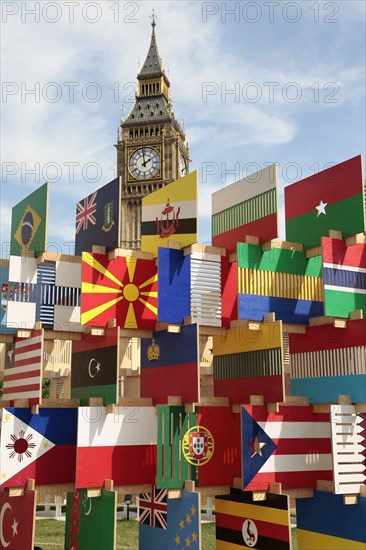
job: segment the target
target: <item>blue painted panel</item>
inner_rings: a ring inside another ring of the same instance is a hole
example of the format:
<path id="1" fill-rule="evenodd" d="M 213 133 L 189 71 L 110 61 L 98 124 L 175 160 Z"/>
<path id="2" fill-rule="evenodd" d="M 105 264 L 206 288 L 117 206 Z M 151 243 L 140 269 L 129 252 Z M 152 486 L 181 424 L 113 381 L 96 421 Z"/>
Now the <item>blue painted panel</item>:
<path id="1" fill-rule="evenodd" d="M 163 322 L 180 324 L 184 322 L 184 317 L 190 316 L 190 256 L 184 256 L 183 252 L 179 250 L 163 248 L 158 248 L 158 321 Z"/>
<path id="2" fill-rule="evenodd" d="M 364 403 L 366 400 L 366 375 L 346 375 L 344 376 L 331 376 L 295 379 L 291 379 L 291 395 L 298 396 L 308 396 L 311 403 L 328 403 L 337 402 L 339 395 L 350 395 L 352 403 L 359 402 Z"/>
<path id="3" fill-rule="evenodd" d="M 324 306 L 323 302 L 319 302 L 307 300 L 298 300 L 294 299 L 264 296 L 249 294 L 238 294 L 238 303 L 239 319 L 243 319 L 263 321 L 264 314 L 272 312 L 276 313 L 276 320 L 281 320 L 284 322 L 300 324 L 308 324 L 309 317 L 324 316 Z"/>

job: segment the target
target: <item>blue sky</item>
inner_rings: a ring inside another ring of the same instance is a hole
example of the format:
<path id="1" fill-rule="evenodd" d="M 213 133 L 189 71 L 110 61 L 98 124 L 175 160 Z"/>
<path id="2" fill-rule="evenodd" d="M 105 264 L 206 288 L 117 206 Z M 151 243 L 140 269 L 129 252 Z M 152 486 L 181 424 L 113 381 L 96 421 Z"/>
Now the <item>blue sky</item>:
<path id="1" fill-rule="evenodd" d="M 51 183 L 49 229 L 49 250 L 70 252 L 73 239 L 76 202 L 115 177 L 115 141 L 123 104 L 125 117 L 132 106 L 138 60 L 143 63 L 149 46 L 151 30 L 149 16 L 154 6 L 158 16 L 157 34 L 160 53 L 171 80 L 174 111 L 178 120 L 184 120 L 192 161 L 191 168 L 200 170 L 200 242 L 210 242 L 210 209 L 212 192 L 273 162 L 278 162 L 281 188 L 332 164 L 365 152 L 365 3 L 361 1 L 242 2 L 122 1 L 80 2 L 2 2 L 1 74 L 2 82 L 1 124 L 2 138 L 1 225 L 2 257 L 6 256 L 6 244 L 9 239 L 12 206 L 48 179 Z"/>

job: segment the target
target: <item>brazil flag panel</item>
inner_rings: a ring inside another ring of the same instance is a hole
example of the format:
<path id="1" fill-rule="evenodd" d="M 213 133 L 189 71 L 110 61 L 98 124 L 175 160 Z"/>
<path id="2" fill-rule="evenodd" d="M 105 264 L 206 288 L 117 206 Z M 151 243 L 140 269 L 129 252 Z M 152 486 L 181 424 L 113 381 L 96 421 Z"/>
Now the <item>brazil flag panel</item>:
<path id="1" fill-rule="evenodd" d="M 25 198 L 12 209 L 11 238 L 11 245 L 10 254 L 20 256 L 23 251 L 33 251 L 37 257 L 45 250 L 47 235 L 48 195 L 49 191 L 49 183 L 45 184 Z"/>
<path id="2" fill-rule="evenodd" d="M 216 550 L 231 550 L 248 547 L 263 550 L 290 550 L 291 546 L 290 518 L 289 513 L 289 501 L 286 495 L 266 493 L 266 500 L 253 501 L 253 492 L 243 492 L 237 489 L 231 489 L 230 494 L 215 497 L 216 523 Z"/>

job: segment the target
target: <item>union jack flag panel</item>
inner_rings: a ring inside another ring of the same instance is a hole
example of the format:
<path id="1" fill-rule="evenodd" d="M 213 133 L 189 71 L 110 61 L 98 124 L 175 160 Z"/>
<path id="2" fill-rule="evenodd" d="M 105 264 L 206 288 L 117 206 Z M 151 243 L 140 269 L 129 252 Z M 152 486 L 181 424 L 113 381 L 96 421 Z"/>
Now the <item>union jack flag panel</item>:
<path id="1" fill-rule="evenodd" d="M 88 224 L 95 225 L 96 223 L 96 219 L 95 215 L 97 208 L 96 198 L 97 196 L 97 191 L 85 198 L 81 201 L 77 203 L 76 208 L 76 235 L 82 230 L 88 229 Z"/>
<path id="2" fill-rule="evenodd" d="M 160 489 L 153 487 L 151 493 L 143 493 L 139 495 L 139 508 L 140 512 L 139 519 L 139 523 L 167 530 L 167 489 Z"/>

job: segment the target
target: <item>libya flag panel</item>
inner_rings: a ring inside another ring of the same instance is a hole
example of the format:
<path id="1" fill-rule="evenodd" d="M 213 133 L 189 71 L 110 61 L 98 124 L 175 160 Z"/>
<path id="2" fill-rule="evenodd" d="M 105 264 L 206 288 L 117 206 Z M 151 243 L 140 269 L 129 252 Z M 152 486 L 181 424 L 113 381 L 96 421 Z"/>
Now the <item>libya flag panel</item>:
<path id="1" fill-rule="evenodd" d="M 45 251 L 47 238 L 48 195 L 49 191 L 49 183 L 45 184 L 29 195 L 15 206 L 12 210 L 11 235 L 11 243 L 10 254 L 21 257 L 22 251 L 33 251 L 37 256 Z"/>
<path id="2" fill-rule="evenodd" d="M 65 531 L 64 549 L 69 550 L 73 548 L 80 550 L 114 550 L 116 539 L 116 492 L 102 489 L 100 497 L 88 497 L 87 489 L 80 489 L 72 493 L 68 493 L 67 497 Z"/>
<path id="3" fill-rule="evenodd" d="M 243 492 L 237 489 L 231 489 L 230 494 L 215 497 L 216 527 L 216 550 L 223 550 L 249 547 L 264 550 L 291 550 L 291 536 L 289 506 L 289 498 L 285 495 L 267 493 L 265 500 L 255 500 L 252 492 Z"/>
<path id="4" fill-rule="evenodd" d="M 123 328 L 132 329 L 155 329 L 157 318 L 158 293 L 157 274 L 157 268 L 153 260 L 138 259 L 130 257 L 119 257 L 109 260 L 107 254 L 94 254 L 86 252 L 82 254 L 81 320 L 82 325 L 105 327 L 111 319 L 116 319 L 117 325 Z"/>
<path id="5" fill-rule="evenodd" d="M 344 237 L 363 232 L 365 228 L 365 213 L 363 167 L 363 159 L 360 155 L 304 179 L 285 188 L 286 241 L 302 243 L 305 249 L 320 245 L 321 237 L 328 236 L 330 230 L 341 231 Z"/>
<path id="6" fill-rule="evenodd" d="M 34 546 L 35 520 L 36 505 L 35 490 L 24 489 L 24 493 L 20 496 L 10 496 L 8 488 L 0 492 L 0 534 L 1 548 L 9 550 L 33 550 Z"/>
<path id="7" fill-rule="evenodd" d="M 143 251 L 153 253 L 154 258 L 158 256 L 158 247 L 168 247 L 169 241 L 177 242 L 182 247 L 188 246 L 197 242 L 198 224 L 198 173 L 195 171 L 183 177 L 150 194 L 142 199 L 141 247 Z"/>
<path id="8" fill-rule="evenodd" d="M 117 396 L 119 357 L 119 327 L 115 328 L 106 328 L 103 336 L 94 336 L 90 334 L 83 334 L 80 340 L 73 341 L 72 348 L 71 393 L 71 398 L 80 399 L 80 405 L 87 405 L 91 397 L 102 397 L 104 404 L 115 404 L 118 400 Z"/>
<path id="9" fill-rule="evenodd" d="M 104 186 L 77 203 L 76 208 L 75 241 L 75 254 L 79 256 L 84 252 L 92 251 L 93 245 L 105 246 L 108 250 L 118 248 L 119 242 L 120 213 L 121 195 L 119 178 L 116 178 Z"/>

